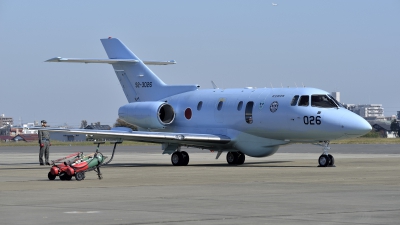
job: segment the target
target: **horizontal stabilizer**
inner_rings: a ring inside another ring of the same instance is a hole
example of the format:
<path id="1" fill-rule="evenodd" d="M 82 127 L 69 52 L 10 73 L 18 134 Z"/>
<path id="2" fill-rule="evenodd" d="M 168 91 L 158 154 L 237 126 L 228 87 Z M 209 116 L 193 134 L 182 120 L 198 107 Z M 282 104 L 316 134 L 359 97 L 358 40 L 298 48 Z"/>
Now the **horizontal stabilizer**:
<path id="1" fill-rule="evenodd" d="M 98 59 L 78 58 L 68 58 L 57 57 L 44 61 L 47 62 L 62 62 L 81 63 L 106 63 L 110 64 L 121 63 L 138 63 L 139 61 L 140 60 L 132 59 Z M 163 65 L 176 64 L 176 60 L 171 60 L 169 61 L 143 61 L 144 64 L 151 65 Z"/>

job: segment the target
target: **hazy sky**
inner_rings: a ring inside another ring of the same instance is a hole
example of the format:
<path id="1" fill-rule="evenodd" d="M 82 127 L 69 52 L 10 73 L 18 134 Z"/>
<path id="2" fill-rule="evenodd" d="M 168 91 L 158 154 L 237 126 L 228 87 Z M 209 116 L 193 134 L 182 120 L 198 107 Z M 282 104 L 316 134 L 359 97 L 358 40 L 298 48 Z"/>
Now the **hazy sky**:
<path id="1" fill-rule="evenodd" d="M 316 87 L 330 92 L 341 91 L 341 101 L 345 103 L 366 104 L 370 103 L 383 104 L 387 117 L 400 111 L 399 91 L 400 59 L 400 1 L 266 1 L 173 1 L 28 1 L 0 0 L 0 113 L 13 118 L 17 125 L 20 118 L 23 123 L 46 119 L 51 126 L 66 124 L 79 127 L 81 120 L 112 125 L 117 118 L 118 108 L 127 102 L 112 67 L 106 64 L 44 63 L 47 59 L 58 56 L 67 57 L 107 58 L 99 39 L 111 36 L 119 38 L 142 60 L 176 60 L 178 64 L 167 66 L 151 66 L 152 70 L 167 84 L 199 84 L 203 88 L 212 88 L 211 79 L 221 88 L 262 87 L 299 86 Z M 279 6 L 272 6 L 273 2 Z"/>

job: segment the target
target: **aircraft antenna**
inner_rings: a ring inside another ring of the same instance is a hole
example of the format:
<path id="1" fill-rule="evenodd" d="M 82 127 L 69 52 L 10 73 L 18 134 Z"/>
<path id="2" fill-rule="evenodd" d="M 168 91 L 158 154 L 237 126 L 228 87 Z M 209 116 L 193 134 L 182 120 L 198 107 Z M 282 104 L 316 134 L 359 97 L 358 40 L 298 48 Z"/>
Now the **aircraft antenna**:
<path id="1" fill-rule="evenodd" d="M 273 86 L 271 82 L 270 81 L 271 87 L 273 90 Z"/>
<path id="2" fill-rule="evenodd" d="M 282 82 L 281 84 L 281 88 L 283 88 Z"/>
<path id="3" fill-rule="evenodd" d="M 302 81 L 302 83 L 303 89 L 305 87 L 303 83 Z"/>
<path id="4" fill-rule="evenodd" d="M 297 85 L 295 81 L 295 85 L 297 89 Z"/>
<path id="5" fill-rule="evenodd" d="M 211 82 L 214 89 L 219 89 L 217 85 L 212 81 Z"/>

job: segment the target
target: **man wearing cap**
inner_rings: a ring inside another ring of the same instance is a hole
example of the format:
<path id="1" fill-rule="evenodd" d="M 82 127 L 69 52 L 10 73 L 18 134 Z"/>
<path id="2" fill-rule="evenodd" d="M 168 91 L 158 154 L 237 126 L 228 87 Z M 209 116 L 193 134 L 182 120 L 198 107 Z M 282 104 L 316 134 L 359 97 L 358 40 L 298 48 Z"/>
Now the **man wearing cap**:
<path id="1" fill-rule="evenodd" d="M 48 131 L 40 130 L 38 131 L 38 135 L 40 147 L 39 159 L 40 165 L 44 165 L 43 160 L 43 153 L 45 156 L 45 161 L 46 165 L 50 165 L 49 160 L 49 153 L 50 139 L 50 135 Z M 47 122 L 44 120 L 42 120 L 41 123 L 42 127 L 46 127 Z"/>

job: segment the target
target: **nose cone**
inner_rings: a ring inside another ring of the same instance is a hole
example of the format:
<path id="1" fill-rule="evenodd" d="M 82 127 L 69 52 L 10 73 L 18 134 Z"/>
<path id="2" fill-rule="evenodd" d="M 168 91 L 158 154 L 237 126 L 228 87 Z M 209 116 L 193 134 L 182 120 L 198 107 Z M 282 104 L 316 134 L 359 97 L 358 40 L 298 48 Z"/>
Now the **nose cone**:
<path id="1" fill-rule="evenodd" d="M 343 120 L 342 126 L 345 130 L 345 132 L 346 136 L 351 137 L 358 137 L 366 134 L 372 130 L 372 128 L 370 124 L 363 118 L 352 112 L 349 111 L 345 114 L 347 114 Z"/>

